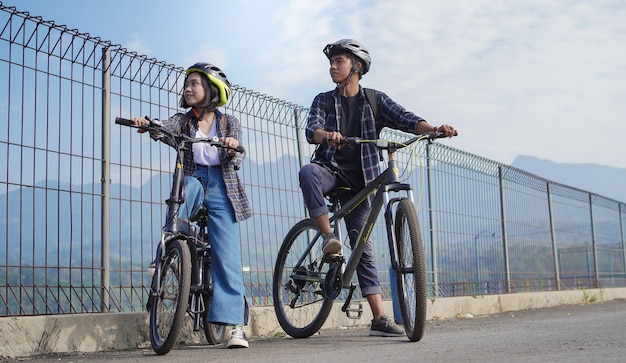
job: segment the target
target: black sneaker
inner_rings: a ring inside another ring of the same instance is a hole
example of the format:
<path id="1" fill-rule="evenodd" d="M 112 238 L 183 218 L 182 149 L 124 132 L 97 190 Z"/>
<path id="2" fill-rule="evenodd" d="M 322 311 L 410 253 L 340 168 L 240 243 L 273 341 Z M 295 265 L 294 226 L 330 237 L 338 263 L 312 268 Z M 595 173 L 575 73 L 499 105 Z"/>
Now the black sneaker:
<path id="1" fill-rule="evenodd" d="M 341 251 L 342 245 L 341 247 L 341 242 L 337 239 L 334 233 L 329 233 L 327 234 L 323 234 L 323 238 L 322 251 L 325 255 L 328 254 L 337 254 Z"/>
<path id="2" fill-rule="evenodd" d="M 391 337 L 401 336 L 405 335 L 404 329 L 399 326 L 390 318 L 385 315 L 383 315 L 379 321 L 372 320 L 370 332 L 370 336 L 374 336 Z"/>

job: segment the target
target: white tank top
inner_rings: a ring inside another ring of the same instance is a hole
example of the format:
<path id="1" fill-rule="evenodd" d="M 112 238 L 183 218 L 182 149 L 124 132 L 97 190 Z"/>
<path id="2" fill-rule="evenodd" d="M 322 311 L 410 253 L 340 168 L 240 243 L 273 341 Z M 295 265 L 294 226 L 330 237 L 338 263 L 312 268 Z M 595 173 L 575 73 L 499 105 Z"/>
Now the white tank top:
<path id="1" fill-rule="evenodd" d="M 210 145 L 206 143 L 193 143 L 193 150 L 194 160 L 196 164 L 211 166 L 216 166 L 220 165 L 219 153 L 217 147 Z M 212 138 L 216 136 L 216 122 L 214 122 L 210 130 L 208 135 L 203 134 L 200 129 L 197 129 L 195 137 L 198 138 Z"/>

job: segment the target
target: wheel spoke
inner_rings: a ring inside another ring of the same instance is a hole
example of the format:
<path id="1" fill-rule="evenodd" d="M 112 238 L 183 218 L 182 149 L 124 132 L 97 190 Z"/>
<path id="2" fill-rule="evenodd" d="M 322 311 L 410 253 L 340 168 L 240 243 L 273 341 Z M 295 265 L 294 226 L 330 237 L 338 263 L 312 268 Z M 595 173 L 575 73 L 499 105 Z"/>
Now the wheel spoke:
<path id="1" fill-rule="evenodd" d="M 279 322 L 286 333 L 294 337 L 307 337 L 317 332 L 326 319 L 332 306 L 332 300 L 324 299 L 323 288 L 320 283 L 327 272 L 328 265 L 322 262 L 321 240 L 312 220 L 304 220 L 293 227 L 286 237 L 279 253 L 274 271 L 273 294 L 274 306 Z"/>

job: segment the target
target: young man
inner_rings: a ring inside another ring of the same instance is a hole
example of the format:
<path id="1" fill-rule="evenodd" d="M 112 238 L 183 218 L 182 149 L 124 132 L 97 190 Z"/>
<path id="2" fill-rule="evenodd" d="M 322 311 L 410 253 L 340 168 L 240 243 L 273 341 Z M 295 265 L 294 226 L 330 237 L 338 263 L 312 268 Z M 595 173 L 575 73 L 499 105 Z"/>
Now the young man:
<path id="1" fill-rule="evenodd" d="M 334 234 L 329 223 L 328 210 L 323 194 L 339 186 L 347 186 L 356 192 L 380 174 L 378 150 L 372 145 L 364 144 L 360 147 L 341 147 L 340 142 L 343 137 L 359 137 L 365 139 L 378 139 L 382 128 L 387 127 L 417 134 L 433 131 L 439 131 L 450 137 L 455 134 L 455 129 L 447 125 L 435 127 L 393 101 L 385 93 L 374 91 L 378 112 L 374 115 L 363 88 L 359 84 L 362 77 L 370 69 L 371 59 L 368 50 L 360 43 L 351 39 L 342 39 L 325 47 L 323 51 L 330 62 L 330 77 L 337 87 L 332 91 L 318 94 L 313 100 L 307 123 L 306 136 L 309 143 L 319 144 L 311 163 L 300 169 L 299 179 L 305 202 L 311 216 L 324 236 L 323 247 L 324 254 L 336 254 L 341 252 L 341 243 Z M 395 324 L 393 320 L 385 315 L 382 302 L 381 289 L 374 260 L 372 243 L 369 241 L 357 268 L 357 275 L 362 295 L 366 297 L 373 314 L 370 335 L 379 336 L 399 336 L 404 334 L 404 330 Z M 365 219 L 370 203 L 363 203 L 344 219 L 352 247 Z M 355 194 L 348 193 L 344 197 L 346 201 Z"/>

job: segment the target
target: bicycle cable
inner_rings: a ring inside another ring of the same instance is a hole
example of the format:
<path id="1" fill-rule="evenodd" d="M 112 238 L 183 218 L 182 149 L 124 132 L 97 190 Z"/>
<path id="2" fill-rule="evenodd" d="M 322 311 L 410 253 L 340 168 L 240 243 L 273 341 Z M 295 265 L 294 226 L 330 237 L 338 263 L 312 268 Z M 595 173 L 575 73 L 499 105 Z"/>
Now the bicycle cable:
<path id="1" fill-rule="evenodd" d="M 383 139 L 371 140 L 360 140 L 359 143 L 380 143 L 378 142 L 394 143 L 403 147 L 409 150 L 409 159 L 402 171 L 398 176 L 401 181 L 405 182 L 409 180 L 413 172 L 416 158 L 419 162 L 420 171 L 420 187 L 418 192 L 418 196 L 416 204 L 416 210 L 419 211 L 423 195 L 425 180 L 425 170 L 422 159 L 416 149 L 421 140 L 428 139 L 429 135 L 425 134 L 420 137 L 410 144 Z M 410 170 L 407 175 L 407 169 Z M 388 163 L 388 159 L 384 162 Z"/>

